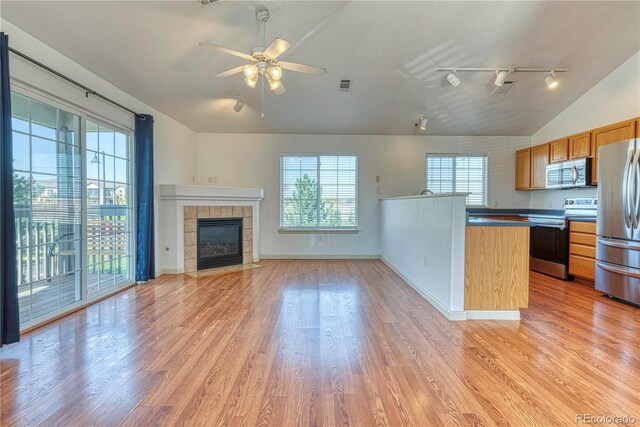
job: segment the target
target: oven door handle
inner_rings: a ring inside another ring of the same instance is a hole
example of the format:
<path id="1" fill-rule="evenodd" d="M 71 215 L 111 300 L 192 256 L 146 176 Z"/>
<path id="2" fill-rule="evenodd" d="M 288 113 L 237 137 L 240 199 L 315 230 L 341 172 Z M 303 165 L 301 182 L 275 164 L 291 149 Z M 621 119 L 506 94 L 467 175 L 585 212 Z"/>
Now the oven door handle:
<path id="1" fill-rule="evenodd" d="M 541 223 L 537 223 L 531 222 L 532 226 L 536 226 L 543 227 L 560 229 L 562 230 L 566 228 L 566 224 L 557 224 Z"/>
<path id="2" fill-rule="evenodd" d="M 617 248 L 623 249 L 630 250 L 640 251 L 640 244 L 624 242 L 624 241 L 613 240 L 605 239 L 598 239 L 598 243 L 602 245 Z"/>
<path id="3" fill-rule="evenodd" d="M 640 279 L 640 273 L 627 267 L 615 266 L 598 262 L 597 265 L 598 267 L 610 272 L 638 279 Z"/>

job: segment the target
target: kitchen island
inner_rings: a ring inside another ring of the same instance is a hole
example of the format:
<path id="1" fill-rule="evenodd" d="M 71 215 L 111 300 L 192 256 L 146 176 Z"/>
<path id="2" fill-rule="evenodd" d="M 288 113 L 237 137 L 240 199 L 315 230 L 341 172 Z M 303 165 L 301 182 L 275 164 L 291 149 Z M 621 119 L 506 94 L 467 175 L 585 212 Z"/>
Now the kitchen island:
<path id="1" fill-rule="evenodd" d="M 468 217 L 465 204 L 467 193 L 442 193 L 433 195 L 413 196 L 381 199 L 381 220 L 382 260 L 428 301 L 450 320 L 485 319 L 504 319 L 517 320 L 520 316 L 519 309 L 528 306 L 528 290 L 529 224 L 524 221 L 514 221 Z"/>

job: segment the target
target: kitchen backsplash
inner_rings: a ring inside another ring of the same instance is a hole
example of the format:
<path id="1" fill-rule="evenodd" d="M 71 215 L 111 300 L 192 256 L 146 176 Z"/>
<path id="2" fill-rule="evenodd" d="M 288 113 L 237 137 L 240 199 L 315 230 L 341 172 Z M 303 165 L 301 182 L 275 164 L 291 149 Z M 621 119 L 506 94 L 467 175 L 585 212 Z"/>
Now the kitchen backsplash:
<path id="1" fill-rule="evenodd" d="M 557 209 L 561 209 L 565 198 L 592 197 L 597 197 L 597 187 L 587 188 L 563 190 L 539 190 L 530 192 L 530 207 L 537 209 L 546 209 L 550 208 Z"/>

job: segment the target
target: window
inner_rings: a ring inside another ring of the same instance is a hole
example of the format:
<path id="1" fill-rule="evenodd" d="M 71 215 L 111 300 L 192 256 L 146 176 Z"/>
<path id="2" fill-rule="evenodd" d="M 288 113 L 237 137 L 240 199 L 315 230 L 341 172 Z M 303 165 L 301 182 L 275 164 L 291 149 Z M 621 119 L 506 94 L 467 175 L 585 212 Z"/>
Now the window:
<path id="1" fill-rule="evenodd" d="M 133 217 L 131 199 L 131 132 L 87 120 L 83 113 L 26 91 L 12 91 L 11 96 L 14 164 L 14 209 L 16 221 L 16 243 L 18 274 L 18 298 L 21 327 L 28 327 L 78 306 L 107 292 L 132 282 L 131 266 L 132 252 L 131 223 Z"/>
<path id="2" fill-rule="evenodd" d="M 319 229 L 353 229 L 357 227 L 357 167 L 358 159 L 356 155 L 281 155 L 280 228 Z"/>
<path id="3" fill-rule="evenodd" d="M 426 161 L 426 188 L 436 193 L 455 192 L 467 192 L 471 193 L 467 198 L 467 206 L 487 206 L 487 155 L 460 154 L 427 154 Z"/>

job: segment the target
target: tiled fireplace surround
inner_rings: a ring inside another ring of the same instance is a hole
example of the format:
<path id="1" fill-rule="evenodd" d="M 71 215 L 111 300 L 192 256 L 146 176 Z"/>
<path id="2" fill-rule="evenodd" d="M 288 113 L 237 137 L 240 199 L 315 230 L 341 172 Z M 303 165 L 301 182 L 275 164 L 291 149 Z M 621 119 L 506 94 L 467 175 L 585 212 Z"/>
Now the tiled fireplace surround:
<path id="1" fill-rule="evenodd" d="M 260 208 L 264 195 L 263 189 L 255 188 L 222 187 L 198 185 L 161 185 L 155 187 L 161 199 L 159 213 L 159 234 L 157 259 L 159 268 L 159 274 L 177 274 L 196 271 L 196 231 L 198 218 L 222 218 L 243 217 L 243 263 L 258 262 L 260 259 Z"/>
<path id="2" fill-rule="evenodd" d="M 198 219 L 237 218 L 243 218 L 243 264 L 253 263 L 253 208 L 250 206 L 184 206 L 184 269 L 185 273 L 197 271 L 197 223 Z"/>

